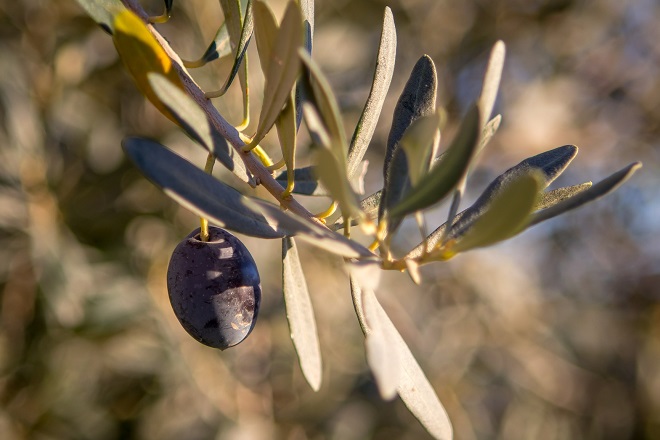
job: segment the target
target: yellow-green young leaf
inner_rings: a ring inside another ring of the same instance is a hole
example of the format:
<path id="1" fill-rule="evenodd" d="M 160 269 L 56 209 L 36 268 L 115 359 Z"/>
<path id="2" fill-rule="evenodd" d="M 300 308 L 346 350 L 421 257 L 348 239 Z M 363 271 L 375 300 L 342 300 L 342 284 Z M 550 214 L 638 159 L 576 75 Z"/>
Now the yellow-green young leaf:
<path id="1" fill-rule="evenodd" d="M 406 131 L 400 141 L 401 147 L 404 151 L 406 155 L 408 167 L 408 172 L 411 183 L 414 186 L 418 183 L 422 176 L 427 173 L 432 159 L 431 155 L 435 138 L 438 132 L 440 121 L 440 116 L 437 112 L 430 115 L 422 116 L 414 121 Z"/>
<path id="2" fill-rule="evenodd" d="M 153 91 L 148 79 L 148 73 L 153 72 L 163 75 L 172 83 L 179 87 L 183 88 L 181 80 L 172 65 L 172 61 L 162 47 L 148 29 L 146 25 L 139 17 L 129 10 L 123 10 L 114 17 L 114 27 L 113 40 L 117 50 L 128 70 L 133 77 L 139 89 L 163 114 L 176 123 L 177 121 Z"/>
<path id="3" fill-rule="evenodd" d="M 254 27 L 254 31 L 256 39 L 258 53 L 262 71 L 265 76 L 267 74 L 272 50 L 276 40 L 279 27 L 272 11 L 263 1 L 257 0 L 253 3 Z"/>
<path id="4" fill-rule="evenodd" d="M 286 165 L 287 173 L 287 182 L 286 189 L 287 193 L 291 193 L 294 188 L 294 181 L 295 157 L 297 137 L 296 111 L 295 104 L 295 93 L 293 90 L 289 96 L 284 108 L 276 121 L 276 126 L 281 149 L 284 161 Z"/>
<path id="5" fill-rule="evenodd" d="M 482 121 L 481 126 L 485 125 L 489 120 L 496 100 L 502 73 L 505 56 L 505 44 L 501 41 L 497 41 L 491 52 L 483 83 L 482 90 L 479 100 L 479 105 Z"/>
<path id="6" fill-rule="evenodd" d="M 478 218 L 465 233 L 462 237 L 452 244 L 448 244 L 446 252 L 451 255 L 471 249 L 491 245 L 514 236 L 524 230 L 530 222 L 530 217 L 534 210 L 539 196 L 545 185 L 545 179 L 541 171 L 533 169 L 528 172 L 516 176 L 510 181 L 506 185 L 492 201 L 489 209 Z"/>
<path id="7" fill-rule="evenodd" d="M 303 375 L 313 390 L 318 391 L 321 385 L 322 377 L 322 364 L 320 348 L 315 319 L 311 301 L 295 241 L 292 237 L 285 237 L 282 241 L 283 279 L 283 291 L 287 317 L 292 341 L 296 350 Z"/>
<path id="8" fill-rule="evenodd" d="M 453 190 L 465 173 L 475 153 L 479 137 L 479 112 L 477 107 L 473 106 L 466 115 L 453 141 L 439 163 L 431 169 L 405 197 L 389 211 L 389 219 L 401 219 L 406 215 L 433 205 L 441 200 Z"/>
<path id="9" fill-rule="evenodd" d="M 263 104 L 256 133 L 250 145 L 257 145 L 274 124 L 290 93 L 299 74 L 300 68 L 300 60 L 297 52 L 303 45 L 302 15 L 298 5 L 291 0 L 288 5 L 269 58 L 268 69 L 265 80 Z"/>
<path id="10" fill-rule="evenodd" d="M 369 317 L 377 316 L 383 338 L 387 339 L 387 348 L 391 355 L 380 354 L 386 358 L 397 359 L 399 374 L 396 386 L 397 392 L 409 410 L 419 421 L 433 438 L 440 440 L 450 440 L 453 436 L 451 423 L 445 410 L 432 387 L 411 351 L 378 301 L 373 291 L 361 289 L 357 281 L 351 276 L 351 294 L 360 325 L 367 338 L 371 330 Z M 375 374 L 386 375 L 389 381 L 394 380 L 392 371 L 382 370 Z M 365 310 L 365 304 L 369 311 Z M 390 386 L 390 382 L 385 386 Z"/>

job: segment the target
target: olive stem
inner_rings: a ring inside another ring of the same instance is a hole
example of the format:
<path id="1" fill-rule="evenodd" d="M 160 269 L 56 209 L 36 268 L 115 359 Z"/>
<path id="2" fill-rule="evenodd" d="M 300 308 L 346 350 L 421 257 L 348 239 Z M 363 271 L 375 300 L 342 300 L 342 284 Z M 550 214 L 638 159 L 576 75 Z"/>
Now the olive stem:
<path id="1" fill-rule="evenodd" d="M 207 242 L 209 239 L 209 228 L 208 219 L 204 218 L 205 217 L 200 217 L 200 240 L 203 242 Z M 212 173 L 215 161 L 215 156 L 211 153 L 209 153 L 206 162 L 204 170 L 207 174 L 211 175 Z"/>
<path id="2" fill-rule="evenodd" d="M 148 23 L 148 15 L 137 0 L 122 0 L 123 4 L 147 23 L 147 27 L 171 59 L 173 67 L 180 76 L 185 91 L 200 107 L 207 115 L 212 124 L 219 132 L 232 146 L 244 162 L 248 170 L 253 174 L 255 182 L 260 184 L 284 207 L 289 211 L 318 225 L 326 226 L 293 197 L 285 197 L 285 188 L 273 177 L 271 173 L 256 155 L 242 150 L 247 145 L 242 138 L 240 132 L 223 117 L 213 105 L 211 101 L 205 98 L 204 93 L 187 71 L 177 53 L 172 49 L 170 45 L 152 25 Z"/>

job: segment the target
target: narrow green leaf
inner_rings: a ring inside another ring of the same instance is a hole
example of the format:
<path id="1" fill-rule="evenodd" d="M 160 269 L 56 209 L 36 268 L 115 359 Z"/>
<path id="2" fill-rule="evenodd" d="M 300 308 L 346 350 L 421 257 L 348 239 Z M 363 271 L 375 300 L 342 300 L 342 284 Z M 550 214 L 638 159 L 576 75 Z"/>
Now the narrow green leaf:
<path id="1" fill-rule="evenodd" d="M 241 68 L 244 72 L 241 77 L 242 78 L 241 83 L 244 95 L 247 90 L 247 49 L 253 33 L 253 23 L 252 0 L 248 0 L 245 17 L 244 17 L 240 35 L 237 46 L 235 51 L 235 55 L 233 64 L 229 74 L 223 85 L 215 95 L 223 95 L 229 88 Z"/>
<path id="2" fill-rule="evenodd" d="M 295 241 L 292 237 L 286 237 L 282 239 L 283 283 L 283 291 L 287 317 L 292 341 L 296 350 L 303 375 L 313 390 L 319 391 L 322 379 L 322 364 L 319 340 L 313 309 Z"/>
<path id="3" fill-rule="evenodd" d="M 253 179 L 248 173 L 242 159 L 238 157 L 234 149 L 229 146 L 226 141 L 211 122 L 206 114 L 192 98 L 162 75 L 155 73 L 148 73 L 149 83 L 154 92 L 171 113 L 178 123 L 190 137 L 214 155 L 225 167 L 231 171 L 242 181 L 248 183 L 253 183 Z"/>
<path id="4" fill-rule="evenodd" d="M 212 61 L 226 56 L 232 53 L 232 50 L 226 22 L 224 22 L 218 29 L 213 39 L 202 56 L 198 60 L 190 62 L 184 61 L 184 65 L 188 68 L 200 67 Z"/>
<path id="5" fill-rule="evenodd" d="M 315 164 L 314 171 L 325 188 L 327 188 L 332 197 L 338 204 L 343 216 L 349 216 L 353 218 L 359 218 L 363 215 L 359 205 L 359 199 L 351 186 L 347 176 L 344 164 L 339 163 L 337 159 L 327 147 L 316 148 L 315 157 Z"/>
<path id="6" fill-rule="evenodd" d="M 482 90 L 478 103 L 482 120 L 481 126 L 486 124 L 490 119 L 493 108 L 497 97 L 505 58 L 505 45 L 501 40 L 496 42 L 491 52 L 483 83 Z"/>
<path id="7" fill-rule="evenodd" d="M 391 358 L 398 360 L 400 373 L 396 389 L 399 395 L 409 410 L 435 439 L 448 440 L 453 436 L 451 423 L 445 410 L 428 380 L 405 342 L 378 301 L 373 291 L 361 289 L 356 281 L 351 276 L 351 293 L 357 316 L 363 331 L 368 338 L 370 330 L 370 316 L 378 315 L 378 321 L 387 337 L 387 345 L 391 354 Z M 365 312 L 365 302 L 370 310 Z"/>
<path id="8" fill-rule="evenodd" d="M 292 91 L 289 96 L 284 108 L 276 121 L 276 126 L 281 149 L 283 157 L 287 170 L 295 170 L 295 159 L 297 136 L 295 101 L 294 92 Z M 294 188 L 294 182 L 295 172 L 287 180 L 285 187 L 290 194 Z"/>
<path id="9" fill-rule="evenodd" d="M 491 182 L 474 204 L 462 212 L 455 216 L 451 230 L 445 237 L 446 223 L 440 226 L 427 237 L 426 246 L 433 249 L 443 237 L 447 239 L 456 239 L 462 236 L 483 213 L 488 209 L 494 198 L 498 196 L 507 183 L 518 176 L 531 170 L 538 170 L 543 177 L 545 188 L 564 171 L 577 154 L 578 148 L 572 145 L 566 145 L 539 154 L 526 159 L 503 173 Z M 406 258 L 416 258 L 420 256 L 424 248 L 425 243 L 421 243 L 408 254 Z"/>
<path id="10" fill-rule="evenodd" d="M 546 209 L 574 196 L 579 193 L 589 188 L 593 185 L 592 182 L 586 182 L 581 184 L 565 187 L 558 188 L 553 190 L 544 192 L 539 199 L 535 208 L 535 210 L 541 210 Z"/>
<path id="11" fill-rule="evenodd" d="M 507 181 L 489 205 L 487 209 L 455 243 L 449 242 L 447 252 L 451 255 L 471 249 L 491 245 L 514 236 L 524 230 L 528 225 L 539 195 L 545 184 L 545 179 L 541 172 L 536 169 L 530 169 L 525 172 L 516 175 L 511 179 Z"/>
<path id="12" fill-rule="evenodd" d="M 578 193 L 572 197 L 534 214 L 531 219 L 530 226 L 534 225 L 579 207 L 603 196 L 614 190 L 634 174 L 642 166 L 641 162 L 635 162 L 613 174 L 587 189 Z"/>
<path id="13" fill-rule="evenodd" d="M 343 257 L 350 258 L 365 258 L 376 259 L 376 255 L 360 244 L 309 220 L 305 219 L 282 210 L 276 206 L 259 200 L 246 198 L 244 201 L 245 206 L 264 216 L 270 223 L 288 231 L 287 235 L 291 236 L 296 235 L 296 237 L 319 248 Z"/>
<path id="14" fill-rule="evenodd" d="M 466 171 L 475 153 L 479 136 L 479 112 L 477 107 L 473 106 L 466 115 L 454 139 L 443 158 L 432 170 L 421 179 L 417 186 L 411 189 L 407 196 L 391 209 L 389 213 L 389 221 L 400 219 L 406 215 L 433 205 L 441 200 L 453 190 Z"/>
<path id="15" fill-rule="evenodd" d="M 390 85 L 394 70 L 396 54 L 397 36 L 391 9 L 386 6 L 384 14 L 383 25 L 377 57 L 376 66 L 370 92 L 359 120 L 354 131 L 348 154 L 348 175 L 351 176 L 357 171 L 371 141 Z"/>
<path id="16" fill-rule="evenodd" d="M 303 19 L 304 35 L 304 48 L 311 57 L 312 51 L 315 19 L 314 15 L 315 4 L 314 0 L 301 0 L 299 1 Z M 299 81 L 296 85 L 295 99 L 296 101 L 296 126 L 299 127 L 302 121 L 303 112 L 302 111 L 302 106 L 304 90 L 304 85 Z"/>
<path id="17" fill-rule="evenodd" d="M 271 58 L 272 50 L 276 40 L 279 27 L 273 12 L 263 1 L 255 1 L 253 6 L 254 22 L 254 32 L 256 40 L 258 53 L 262 71 L 265 76 L 267 74 Z"/>
<path id="18" fill-rule="evenodd" d="M 231 187 L 221 182 L 158 143 L 145 139 L 132 137 L 124 139 L 122 143 L 125 152 L 141 172 L 167 195 L 188 210 L 222 227 L 244 234 L 261 238 L 280 238 L 286 235 L 291 235 L 295 232 L 282 225 L 268 222 L 265 216 L 248 208 L 249 199 Z"/>
<path id="19" fill-rule="evenodd" d="M 334 156 L 345 164 L 348 152 L 348 148 L 342 119 L 336 99 L 327 79 L 316 62 L 315 63 L 306 51 L 300 50 L 299 55 L 305 67 L 309 74 L 303 76 L 304 81 L 309 81 L 308 88 L 310 89 L 305 95 L 306 99 L 314 106 L 328 137 L 328 141 L 322 144 L 331 146 Z"/>
<path id="20" fill-rule="evenodd" d="M 406 156 L 408 167 L 408 173 L 412 186 L 415 186 L 420 180 L 429 170 L 432 159 L 431 155 L 435 138 L 438 132 L 440 121 L 440 115 L 437 113 L 423 116 L 415 120 L 406 131 L 400 142 L 402 148 Z"/>
<path id="21" fill-rule="evenodd" d="M 114 30 L 114 18 L 116 14 L 125 8 L 120 0 L 76 0 L 79 5 L 86 11 L 89 16 L 101 26 L 104 30 L 110 34 L 112 34 Z"/>
<path id="22" fill-rule="evenodd" d="M 298 55 L 298 50 L 302 45 L 302 18 L 299 6 L 292 0 L 288 5 L 269 58 L 268 69 L 265 80 L 264 100 L 256 133 L 250 145 L 257 145 L 274 124 L 288 97 L 299 74 L 300 68 L 300 59 Z"/>

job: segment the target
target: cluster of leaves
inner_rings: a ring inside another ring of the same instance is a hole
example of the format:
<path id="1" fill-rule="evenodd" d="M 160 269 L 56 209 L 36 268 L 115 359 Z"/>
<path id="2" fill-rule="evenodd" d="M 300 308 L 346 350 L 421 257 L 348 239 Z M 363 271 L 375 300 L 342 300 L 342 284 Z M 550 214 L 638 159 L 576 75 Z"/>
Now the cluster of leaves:
<path id="1" fill-rule="evenodd" d="M 633 174 L 642 165 L 635 162 L 594 185 L 590 182 L 562 188 L 546 190 L 576 156 L 578 148 L 569 144 L 528 158 L 497 177 L 470 208 L 458 212 L 468 175 L 477 157 L 500 126 L 501 116 L 491 117 L 499 85 L 505 53 L 504 43 L 497 41 L 492 50 L 480 97 L 465 115 L 452 141 L 439 153 L 445 119 L 443 109 L 436 109 L 437 78 L 434 63 L 428 56 L 422 56 L 413 69 L 397 103 L 386 148 L 383 189 L 366 197 L 359 194 L 365 170 L 363 159 L 375 130 L 394 70 L 397 37 L 392 12 L 386 7 L 372 86 L 360 118 L 349 143 L 335 96 L 324 74 L 313 59 L 314 5 L 312 0 L 289 1 L 280 24 L 263 0 L 220 0 L 225 19 L 205 53 L 196 61 L 181 61 L 151 24 L 166 21 L 173 3 L 166 0 L 164 15 L 149 18 L 137 2 L 113 0 L 79 0 L 82 6 L 111 34 L 116 47 L 141 92 L 163 113 L 209 153 L 209 164 L 204 171 L 156 142 L 142 138 L 125 138 L 123 149 L 143 174 L 174 200 L 201 217 L 233 231 L 265 239 L 282 238 L 283 289 L 291 333 L 304 376 L 315 391 L 321 386 L 321 359 L 315 320 L 294 236 L 344 258 L 350 275 L 352 298 L 365 337 L 366 356 L 383 398 L 392 398 L 398 394 L 431 435 L 437 438 L 451 438 L 450 421 L 426 377 L 374 294 L 381 269 L 405 270 L 419 284 L 419 265 L 447 260 L 456 254 L 509 239 L 528 228 L 607 194 Z M 243 133 L 249 124 L 248 63 L 247 49 L 254 35 L 265 81 L 264 96 L 256 131 L 250 136 Z M 186 70 L 226 57 L 233 59 L 231 71 L 217 92 L 202 92 Z M 231 126 L 208 100 L 225 94 L 237 76 L 243 93 L 243 122 L 237 127 Z M 274 196 L 277 205 L 246 196 L 209 174 L 216 160 L 252 187 L 261 184 Z M 404 256 L 394 256 L 390 247 L 392 238 L 405 218 L 413 216 L 418 223 L 424 239 Z M 296 168 L 297 134 L 303 120 L 313 142 L 314 166 Z M 448 221 L 427 235 L 422 212 L 451 197 Z M 296 200 L 295 194 L 329 197 L 333 202 L 327 212 L 314 216 Z M 275 164 L 259 144 L 275 126 L 281 147 L 281 160 Z M 351 238 L 351 228 L 355 226 L 374 241 L 369 248 Z M 328 222 L 337 208 L 341 216 Z"/>

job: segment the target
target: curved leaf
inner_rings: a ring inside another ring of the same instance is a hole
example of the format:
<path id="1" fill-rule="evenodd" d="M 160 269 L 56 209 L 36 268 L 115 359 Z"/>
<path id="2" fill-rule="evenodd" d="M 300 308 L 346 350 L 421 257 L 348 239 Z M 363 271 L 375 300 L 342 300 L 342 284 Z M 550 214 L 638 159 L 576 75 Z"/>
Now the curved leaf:
<path id="1" fill-rule="evenodd" d="M 118 52 L 141 92 L 168 118 L 175 122 L 176 120 L 163 104 L 152 89 L 148 79 L 148 74 L 152 72 L 158 73 L 164 76 L 172 83 L 183 89 L 181 81 L 176 71 L 172 66 L 172 61 L 141 19 L 130 10 L 125 9 L 115 15 L 113 41 Z"/>
<path id="2" fill-rule="evenodd" d="M 436 113 L 420 117 L 411 124 L 400 141 L 401 147 L 405 153 L 408 165 L 408 173 L 412 186 L 415 186 L 423 176 L 428 172 L 432 159 L 431 154 L 440 123 L 440 115 Z"/>
<path id="3" fill-rule="evenodd" d="M 279 27 L 274 14 L 270 8 L 263 1 L 255 1 L 253 6 L 254 22 L 254 30 L 257 46 L 258 54 L 263 74 L 267 74 L 269 65 L 271 60 L 271 53 L 276 40 Z"/>
<path id="4" fill-rule="evenodd" d="M 319 196 L 326 196 L 330 195 L 329 191 L 319 182 L 318 178 L 314 172 L 314 167 L 312 166 L 305 167 L 294 169 L 294 174 L 295 186 L 293 192 L 297 194 Z M 288 179 L 288 171 L 284 171 L 277 176 L 276 179 L 282 186 L 286 186 Z"/>
<path id="5" fill-rule="evenodd" d="M 447 244 L 445 249 L 441 249 L 441 259 L 447 259 L 457 253 L 480 247 L 488 246 L 512 237 L 523 231 L 528 225 L 540 193 L 544 187 L 544 178 L 541 172 L 536 169 L 530 169 L 514 176 L 505 183 L 502 188 L 493 199 L 483 214 L 471 224 L 469 228 L 456 240 L 450 240 Z"/>
<path id="6" fill-rule="evenodd" d="M 257 145 L 274 124 L 288 97 L 299 74 L 300 66 L 300 59 L 298 55 L 298 50 L 302 45 L 302 18 L 299 6 L 292 0 L 288 5 L 274 44 L 270 53 L 264 89 L 264 98 L 257 130 L 250 145 Z"/>
<path id="7" fill-rule="evenodd" d="M 355 309 L 363 331 L 367 337 L 370 331 L 369 322 L 369 316 L 378 316 L 378 321 L 387 340 L 387 345 L 393 359 L 398 359 L 400 373 L 396 388 L 399 395 L 409 410 L 435 439 L 449 440 L 453 436 L 451 423 L 445 410 L 428 380 L 405 342 L 378 301 L 373 291 L 367 290 L 362 291 L 355 279 L 351 277 L 351 293 Z M 388 374 L 392 373 L 379 371 L 379 373 Z M 365 303 L 369 309 L 365 312 Z"/>
<path id="8" fill-rule="evenodd" d="M 104 30 L 110 34 L 112 34 L 114 29 L 114 17 L 121 11 L 126 9 L 120 0 L 77 0 L 77 3 L 86 11 L 89 16 L 101 26 Z"/>
<path id="9" fill-rule="evenodd" d="M 634 162 L 587 189 L 578 193 L 574 196 L 558 203 L 548 208 L 534 214 L 529 225 L 531 226 L 554 217 L 568 211 L 572 210 L 597 199 L 607 194 L 615 189 L 633 175 L 636 171 L 642 167 L 641 162 Z"/>
<path id="10" fill-rule="evenodd" d="M 212 94 L 213 96 L 222 95 L 226 93 L 240 69 L 242 67 L 244 71 L 242 75 L 242 84 L 243 94 L 247 93 L 247 49 L 253 33 L 253 24 L 252 1 L 248 0 L 246 11 L 236 49 L 233 64 L 229 74 L 223 85 L 218 92 Z"/>
<path id="11" fill-rule="evenodd" d="M 431 171 L 422 178 L 416 187 L 411 189 L 407 196 L 390 210 L 388 221 L 395 221 L 402 218 L 408 214 L 431 206 L 438 202 L 451 192 L 463 176 L 467 169 L 476 151 L 479 134 L 479 112 L 477 107 L 473 106 L 466 115 L 454 139 L 439 164 L 433 167 Z"/>
<path id="12" fill-rule="evenodd" d="M 295 158 L 297 138 L 297 133 L 294 92 L 292 91 L 289 96 L 284 108 L 275 123 L 282 153 L 287 170 L 295 170 Z M 293 191 L 295 180 L 295 172 L 287 180 L 285 187 L 289 193 Z"/>
<path id="13" fill-rule="evenodd" d="M 248 208 L 248 198 L 242 195 L 238 191 L 207 174 L 184 159 L 156 142 L 140 138 L 126 138 L 122 143 L 125 152 L 141 172 L 168 196 L 190 211 L 215 223 L 222 227 L 244 234 L 261 238 L 280 238 L 294 232 L 279 225 L 269 223 L 264 216 Z"/>
<path id="14" fill-rule="evenodd" d="M 228 169 L 244 182 L 253 184 L 253 179 L 248 173 L 242 159 L 238 157 L 236 151 L 228 145 L 226 141 L 211 122 L 206 114 L 191 97 L 160 74 L 150 73 L 147 78 L 154 92 L 170 112 L 177 122 L 189 136 L 209 151 Z"/>
<path id="15" fill-rule="evenodd" d="M 322 363 L 317 328 L 311 301 L 295 241 L 290 237 L 285 237 L 282 241 L 283 281 L 283 290 L 286 310 L 292 341 L 296 350 L 303 375 L 313 390 L 318 392 L 322 379 Z"/>
<path id="16" fill-rule="evenodd" d="M 191 62 L 184 62 L 184 65 L 188 68 L 200 67 L 212 61 L 228 55 L 232 53 L 231 44 L 226 22 L 224 22 L 218 29 L 213 40 L 199 60 Z"/>
<path id="17" fill-rule="evenodd" d="M 397 36 L 391 9 L 387 6 L 385 9 L 375 71 L 369 95 L 354 132 L 348 153 L 348 175 L 351 176 L 359 169 L 359 165 L 366 152 L 375 130 L 390 85 L 394 70 L 396 54 Z"/>
<path id="18" fill-rule="evenodd" d="M 315 19 L 314 14 L 315 4 L 314 0 L 300 0 L 299 2 L 303 18 L 304 36 L 304 47 L 307 52 L 311 56 L 313 44 L 313 39 L 315 23 Z M 304 86 L 300 81 L 296 85 L 295 99 L 296 105 L 296 126 L 299 128 L 302 121 L 302 106 L 304 90 Z"/>

